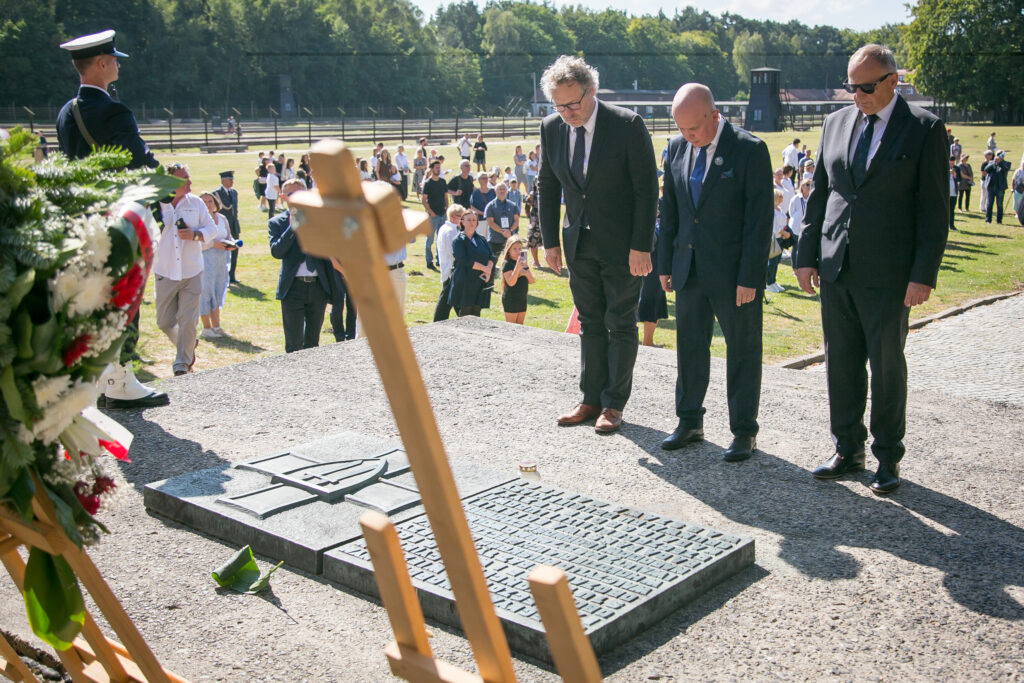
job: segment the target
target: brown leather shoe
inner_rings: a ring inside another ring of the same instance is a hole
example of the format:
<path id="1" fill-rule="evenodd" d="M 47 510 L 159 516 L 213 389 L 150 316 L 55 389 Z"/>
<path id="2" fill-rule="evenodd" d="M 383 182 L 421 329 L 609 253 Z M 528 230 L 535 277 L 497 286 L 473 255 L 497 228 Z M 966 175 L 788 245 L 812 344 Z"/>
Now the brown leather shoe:
<path id="1" fill-rule="evenodd" d="M 599 433 L 611 433 L 617 431 L 620 427 L 622 423 L 622 411 L 610 408 L 604 408 L 595 423 L 595 431 Z"/>
<path id="2" fill-rule="evenodd" d="M 557 422 L 559 426 L 568 426 L 577 425 L 587 421 L 599 415 L 601 411 L 600 406 L 578 403 L 572 410 L 558 417 Z"/>

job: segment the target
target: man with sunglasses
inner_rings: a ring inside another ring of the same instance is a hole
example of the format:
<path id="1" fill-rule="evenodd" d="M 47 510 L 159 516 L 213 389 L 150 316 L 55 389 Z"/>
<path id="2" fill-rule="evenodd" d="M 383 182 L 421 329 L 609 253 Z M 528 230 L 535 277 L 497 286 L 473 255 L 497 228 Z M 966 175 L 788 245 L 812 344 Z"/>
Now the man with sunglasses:
<path id="1" fill-rule="evenodd" d="M 869 488 L 876 494 L 892 493 L 900 484 L 900 462 L 904 454 L 907 370 L 904 353 L 910 307 L 927 302 L 936 281 L 948 233 L 948 147 L 944 126 L 936 116 L 903 100 L 896 91 L 898 80 L 894 54 L 883 46 L 871 44 L 858 49 L 849 59 L 847 91 L 854 94 L 854 105 L 829 115 L 823 125 L 815 172 L 797 252 L 795 274 L 802 289 L 811 295 L 820 289 L 834 455 L 812 473 L 818 479 L 832 479 L 864 469 L 867 432 L 863 420 L 869 384 L 865 364 L 870 363 L 872 407 L 870 421 L 873 453 L 880 464 Z"/>
<path id="2" fill-rule="evenodd" d="M 561 273 L 563 248 L 570 275 L 569 284 L 579 316 L 581 348 L 581 401 L 556 421 L 564 426 L 581 424 L 597 418 L 593 428 L 601 434 L 619 430 L 623 410 L 631 392 L 633 370 L 639 343 L 636 318 L 642 276 L 650 273 L 658 190 L 653 144 L 642 118 L 634 112 L 597 101 L 598 73 L 582 59 L 562 55 L 544 73 L 540 82 L 556 113 L 544 118 L 540 133 L 543 155 L 538 177 L 539 197 L 539 219 L 547 263 L 554 272 Z M 561 199 L 564 194 L 566 225 L 562 228 Z"/>

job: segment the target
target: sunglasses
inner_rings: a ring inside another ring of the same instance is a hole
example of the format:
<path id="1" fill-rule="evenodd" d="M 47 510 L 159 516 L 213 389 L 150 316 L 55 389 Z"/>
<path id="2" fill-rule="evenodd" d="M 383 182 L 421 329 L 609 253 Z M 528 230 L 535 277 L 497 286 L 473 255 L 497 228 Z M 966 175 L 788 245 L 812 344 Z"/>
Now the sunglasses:
<path id="1" fill-rule="evenodd" d="M 875 91 L 876 87 L 886 80 L 890 76 L 896 72 L 889 72 L 878 80 L 872 83 L 857 84 L 844 82 L 841 86 L 849 93 L 854 94 L 859 89 L 866 94 L 871 94 Z"/>

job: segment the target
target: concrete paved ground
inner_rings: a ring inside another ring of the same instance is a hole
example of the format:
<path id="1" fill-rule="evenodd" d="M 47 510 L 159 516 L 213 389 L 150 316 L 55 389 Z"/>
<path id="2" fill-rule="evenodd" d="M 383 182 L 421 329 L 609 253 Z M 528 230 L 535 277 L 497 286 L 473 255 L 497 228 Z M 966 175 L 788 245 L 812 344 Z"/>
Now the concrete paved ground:
<path id="1" fill-rule="evenodd" d="M 875 497 L 866 489 L 871 473 L 837 482 L 817 482 L 808 472 L 831 453 L 822 373 L 765 368 L 758 454 L 747 463 L 725 464 L 719 457 L 728 440 L 723 362 L 714 362 L 703 446 L 666 454 L 657 444 L 673 427 L 674 352 L 641 348 L 625 426 L 619 434 L 601 438 L 588 427 L 557 428 L 553 417 L 577 400 L 578 340 L 566 335 L 475 319 L 416 327 L 411 333 L 449 456 L 512 472 L 522 459 L 537 459 L 544 481 L 595 497 L 756 538 L 757 563 L 601 659 L 608 680 L 793 680 L 832 677 L 844 680 L 1020 680 L 1024 674 L 1024 420 L 1024 404 L 944 392 L 959 371 L 951 353 L 931 359 L 948 363 L 947 382 L 915 387 L 910 396 L 904 486 L 888 500 Z M 90 552 L 164 665 L 194 681 L 392 681 L 382 650 L 392 636 L 381 606 L 300 572 L 279 569 L 268 594 L 257 597 L 221 592 L 208 576 L 235 548 L 146 513 L 140 491 L 144 483 L 202 468 L 223 466 L 349 428 L 384 437 L 398 436 L 365 342 L 351 342 L 168 380 L 171 406 L 120 416 L 135 435 L 122 503 L 103 517 L 113 533 Z M 473 666 L 468 645 L 458 634 L 432 624 L 434 654 L 467 669 Z M 23 636 L 27 630 L 20 601 L 9 579 L 0 578 L 0 625 Z M 521 681 L 555 681 L 553 672 L 518 659 L 515 666 Z M 969 334 L 982 360 L 982 334 Z M 992 371 L 992 383 L 1014 375 Z"/>

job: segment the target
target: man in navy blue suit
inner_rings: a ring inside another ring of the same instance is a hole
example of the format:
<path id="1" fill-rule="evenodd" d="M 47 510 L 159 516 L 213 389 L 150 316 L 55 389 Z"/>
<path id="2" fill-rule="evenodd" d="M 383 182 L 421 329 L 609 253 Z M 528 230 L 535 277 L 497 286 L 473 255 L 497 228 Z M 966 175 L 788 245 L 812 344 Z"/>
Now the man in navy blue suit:
<path id="1" fill-rule="evenodd" d="M 57 134 L 60 151 L 73 160 L 87 157 L 94 147 L 111 146 L 121 147 L 131 153 L 132 159 L 127 168 L 155 167 L 159 164 L 140 135 L 136 121 L 130 109 L 110 96 L 108 89 L 119 76 L 119 60 L 129 56 L 114 48 L 115 30 L 106 31 L 82 37 L 63 43 L 61 47 L 69 52 L 80 78 L 80 85 L 77 95 L 66 103 L 59 112 L 57 120 Z"/>
<path id="2" fill-rule="evenodd" d="M 727 347 L 727 395 L 732 442 L 723 457 L 730 462 L 748 459 L 756 446 L 762 358 L 762 290 L 774 216 L 771 159 L 765 143 L 744 130 L 732 126 L 715 107 L 711 91 L 703 84 L 689 83 L 681 87 L 673 100 L 672 115 L 681 133 L 669 142 L 664 171 L 664 212 L 658 244 L 658 270 L 664 290 L 676 292 L 677 353 L 676 413 L 680 421 L 678 427 L 661 445 L 669 451 L 703 439 L 703 404 L 710 376 L 710 347 L 716 317 L 720 324 Z"/>
<path id="3" fill-rule="evenodd" d="M 318 346 L 320 334 L 327 304 L 331 294 L 331 263 L 324 259 L 307 256 L 302 252 L 290 219 L 290 211 L 284 211 L 268 221 L 268 232 L 271 255 L 282 261 L 275 298 L 281 302 L 286 353 Z M 281 194 L 286 198 L 296 191 L 307 189 L 302 180 L 294 179 L 285 182 Z"/>

